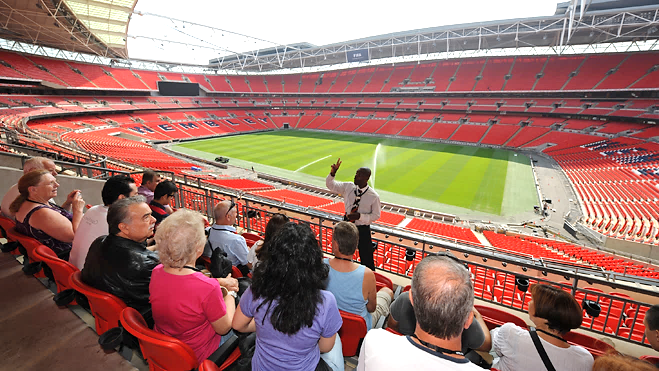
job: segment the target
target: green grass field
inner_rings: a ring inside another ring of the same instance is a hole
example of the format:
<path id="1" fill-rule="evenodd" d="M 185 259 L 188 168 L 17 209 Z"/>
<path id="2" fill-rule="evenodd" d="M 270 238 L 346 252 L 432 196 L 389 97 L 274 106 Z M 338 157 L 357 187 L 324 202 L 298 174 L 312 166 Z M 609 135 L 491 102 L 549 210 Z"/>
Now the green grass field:
<path id="1" fill-rule="evenodd" d="M 436 143 L 303 131 L 286 130 L 282 131 L 235 136 L 190 142 L 176 146 L 172 149 L 207 158 L 213 158 L 219 155 L 231 158 L 231 164 L 248 168 L 254 166 L 256 170 L 301 181 L 314 179 L 313 184 L 323 184 L 331 165 L 340 157 L 343 163 L 337 175 L 338 180 L 351 181 L 357 168 L 364 166 L 372 169 L 371 185 L 380 192 L 383 200 L 391 202 L 424 208 L 423 201 L 414 206 L 397 199 L 386 199 L 401 195 L 494 215 L 511 215 L 518 212 L 531 210 L 537 202 L 533 178 L 528 157 L 521 155 L 517 156 L 511 151 Z"/>

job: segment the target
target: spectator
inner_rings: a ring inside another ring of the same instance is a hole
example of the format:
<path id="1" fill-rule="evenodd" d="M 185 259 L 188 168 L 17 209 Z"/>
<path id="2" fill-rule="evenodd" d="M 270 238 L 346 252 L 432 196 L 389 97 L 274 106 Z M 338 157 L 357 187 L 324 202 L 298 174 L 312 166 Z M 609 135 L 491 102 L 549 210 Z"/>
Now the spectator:
<path id="1" fill-rule="evenodd" d="M 469 327 L 463 332 L 461 340 L 461 349 L 468 359 L 475 363 L 480 363 L 480 355 L 470 350 L 479 350 L 487 352 L 491 349 L 491 340 L 488 328 L 479 312 L 474 307 L 473 311 L 474 319 Z M 404 335 L 413 335 L 416 329 L 416 318 L 412 304 L 410 299 L 409 292 L 402 292 L 391 305 L 391 312 L 387 324 L 388 327 Z M 458 262 L 457 258 L 449 253 L 441 253 L 440 255 L 446 256 Z"/>
<path id="2" fill-rule="evenodd" d="M 329 190 L 343 195 L 345 208 L 344 220 L 352 222 L 357 225 L 359 232 L 359 251 L 361 264 L 366 266 L 374 271 L 375 267 L 373 257 L 374 248 L 371 238 L 370 224 L 380 218 L 381 209 L 379 195 L 367 185 L 371 174 L 371 170 L 367 168 L 361 168 L 357 170 L 352 183 L 348 182 L 336 182 L 334 178 L 342 162 L 339 157 L 336 163 L 331 165 L 331 170 L 326 179 L 326 185 Z"/>
<path id="3" fill-rule="evenodd" d="M 657 371 L 656 367 L 650 363 L 639 359 L 619 354 L 610 354 L 608 355 L 599 356 L 594 362 L 592 371 Z"/>
<path id="4" fill-rule="evenodd" d="M 233 266 L 237 266 L 245 277 L 252 268 L 252 264 L 248 262 L 247 257 L 249 251 L 244 238 L 236 233 L 235 225 L 237 218 L 237 211 L 236 204 L 232 201 L 226 200 L 217 203 L 213 210 L 215 222 L 210 229 L 208 237 L 208 243 L 203 254 L 205 256 L 210 257 L 216 248 L 221 248 L 227 255 Z"/>
<path id="5" fill-rule="evenodd" d="M 156 227 L 169 215 L 173 212 L 173 211 L 169 205 L 175 197 L 178 191 L 178 189 L 175 183 L 168 180 L 163 180 L 155 188 L 153 200 L 148 204 L 152 211 L 152 215 L 156 220 Z"/>
<path id="6" fill-rule="evenodd" d="M 143 174 L 142 183 L 138 189 L 138 194 L 144 196 L 146 199 L 147 204 L 153 200 L 154 196 L 154 192 L 157 185 L 161 182 L 161 178 L 159 174 L 152 170 L 146 170 Z"/>
<path id="7" fill-rule="evenodd" d="M 654 305 L 648 309 L 645 315 L 644 321 L 645 331 L 645 335 L 648 341 L 654 350 L 659 351 L 659 304 Z"/>
<path id="8" fill-rule="evenodd" d="M 562 337 L 571 330 L 580 327 L 583 317 L 582 308 L 572 295 L 558 288 L 547 285 L 536 284 L 531 287 L 532 300 L 528 305 L 529 317 L 534 324 L 541 344 L 554 368 L 560 370 L 586 371 L 592 369 L 593 363 L 593 356 L 583 347 L 571 345 Z M 500 357 L 494 362 L 493 366 L 501 371 L 508 371 L 524 369 L 535 370 L 545 369 L 545 365 L 532 339 L 532 332 L 517 326 L 512 323 L 506 323 L 500 327 L 492 330 L 493 351 Z"/>
<path id="9" fill-rule="evenodd" d="M 362 344 L 357 370 L 482 370 L 482 369 L 466 359 L 461 351 L 461 336 L 464 330 L 470 326 L 474 318 L 472 314 L 474 299 L 473 288 L 468 271 L 460 264 L 445 256 L 431 256 L 424 258 L 417 266 L 412 277 L 412 289 L 410 295 L 417 321 L 414 334 L 410 337 L 399 336 L 382 329 L 375 329 L 368 332 Z"/>
<path id="10" fill-rule="evenodd" d="M 47 169 L 30 171 L 19 179 L 18 186 L 19 194 L 10 206 L 10 211 L 14 213 L 16 218 L 16 230 L 21 233 L 34 238 L 44 245 L 52 249 L 60 259 L 68 260 L 75 231 L 78 227 L 83 214 L 84 201 L 81 196 L 80 191 L 76 191 L 72 198 L 72 213 L 51 202 L 50 199 L 57 196 L 57 190 L 59 186 L 55 178 Z"/>
<path id="11" fill-rule="evenodd" d="M 103 205 L 97 205 L 92 207 L 84 214 L 79 227 L 76 231 L 74 237 L 69 261 L 81 271 L 84 266 L 85 260 L 91 244 L 97 238 L 108 234 L 107 214 L 109 206 L 113 203 L 118 200 L 137 195 L 137 188 L 133 179 L 127 176 L 120 175 L 116 175 L 109 178 L 105 183 L 102 190 L 102 195 Z"/>
<path id="12" fill-rule="evenodd" d="M 258 241 L 253 244 L 249 251 L 247 259 L 249 263 L 254 267 L 258 262 L 261 258 L 265 252 L 267 248 L 267 244 L 272 238 L 277 231 L 285 224 L 289 222 L 289 218 L 285 215 L 281 214 L 276 214 L 271 217 L 266 226 L 265 230 L 265 234 L 263 239 Z"/>
<path id="13" fill-rule="evenodd" d="M 34 157 L 25 161 L 23 165 L 23 176 L 33 170 L 40 170 L 44 169 L 49 171 L 56 178 L 58 174 L 55 163 L 51 160 L 43 157 Z M 14 184 L 7 192 L 4 196 L 0 207 L 1 211 L 4 216 L 14 220 L 14 214 L 10 210 L 10 205 L 19 195 L 18 184 Z M 80 190 L 73 190 L 68 195 L 66 201 L 62 204 L 62 208 L 70 212 L 72 203 L 75 195 Z M 54 203 L 53 199 L 49 200 Z"/>
<path id="14" fill-rule="evenodd" d="M 321 289 L 328 274 L 328 267 L 322 261 L 322 253 L 314 234 L 308 226 L 291 223 L 286 223 L 268 245 L 262 260 L 255 268 L 252 286 L 243 293 L 233 320 L 233 328 L 239 332 L 257 331 L 256 347 L 252 361 L 252 370 L 273 370 L 277 369 L 306 370 L 326 369 L 328 365 L 320 358 L 320 353 L 330 351 L 334 345 L 336 334 L 343 324 L 333 294 Z"/>
<path id="15" fill-rule="evenodd" d="M 152 235 L 155 221 L 143 196 L 139 195 L 118 200 L 109 206 L 107 217 L 109 235 L 99 237 L 91 244 L 81 273 L 82 279 L 86 284 L 119 297 L 129 306 L 143 313 L 146 319 L 150 322 L 149 286 L 152 269 L 159 264 L 158 254 L 146 248 L 145 240 Z"/>
<path id="16" fill-rule="evenodd" d="M 335 297 L 339 309 L 344 311 L 362 316 L 366 323 L 367 331 L 375 326 L 380 318 L 389 315 L 389 310 L 394 294 L 387 286 L 377 291 L 374 272 L 362 265 L 353 262 L 352 258 L 357 248 L 359 235 L 357 227 L 352 223 L 343 221 L 337 224 L 334 228 L 332 239 L 332 251 L 335 257 L 331 259 L 327 258 L 323 260 L 330 268 L 327 288 Z"/>
<path id="17" fill-rule="evenodd" d="M 161 223 L 155 235 L 156 245 L 162 264 L 155 267 L 152 273 L 149 289 L 155 331 L 177 338 L 190 346 L 194 351 L 200 364 L 232 335 L 231 324 L 235 309 L 235 292 L 222 287 L 217 279 L 208 278 L 195 267 L 195 262 L 202 254 L 205 242 L 204 225 L 201 214 L 189 210 L 179 209 Z"/>

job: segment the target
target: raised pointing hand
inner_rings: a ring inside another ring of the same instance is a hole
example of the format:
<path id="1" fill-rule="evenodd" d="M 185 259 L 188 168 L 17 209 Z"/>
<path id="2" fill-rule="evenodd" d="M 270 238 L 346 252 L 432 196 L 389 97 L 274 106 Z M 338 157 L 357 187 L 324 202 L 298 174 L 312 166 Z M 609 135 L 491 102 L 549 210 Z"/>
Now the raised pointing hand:
<path id="1" fill-rule="evenodd" d="M 339 168 L 342 162 L 341 162 L 340 158 L 338 158 L 336 163 L 331 165 L 331 169 L 330 174 L 334 177 Z"/>

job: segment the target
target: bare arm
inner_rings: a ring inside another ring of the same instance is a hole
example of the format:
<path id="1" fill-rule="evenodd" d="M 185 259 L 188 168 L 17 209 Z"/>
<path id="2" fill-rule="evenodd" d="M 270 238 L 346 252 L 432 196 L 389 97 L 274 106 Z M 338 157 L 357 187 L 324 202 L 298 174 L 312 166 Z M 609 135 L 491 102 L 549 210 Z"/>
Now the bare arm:
<path id="1" fill-rule="evenodd" d="M 235 300 L 233 296 L 228 294 L 223 297 L 226 307 L 226 314 L 217 320 L 211 323 L 212 326 L 216 333 L 223 335 L 227 333 L 231 330 L 232 326 L 232 322 L 235 312 Z"/>
<path id="2" fill-rule="evenodd" d="M 42 208 L 42 209 L 35 211 L 30 219 L 29 224 L 33 227 L 41 230 L 50 236 L 60 241 L 70 243 L 72 243 L 75 232 L 72 222 L 62 215 L 55 211 L 47 208 Z M 77 221 L 79 225 L 81 214 Z"/>
<path id="3" fill-rule="evenodd" d="M 232 328 L 240 332 L 256 332 L 256 327 L 252 317 L 248 317 L 244 315 L 241 309 L 239 304 L 235 311 L 233 318 L 232 324 Z"/>
<path id="4" fill-rule="evenodd" d="M 366 309 L 367 307 L 368 312 L 374 312 L 376 308 L 377 304 L 377 291 L 375 276 L 373 272 L 369 269 L 365 269 L 363 284 L 363 289 L 364 299 L 367 300 Z"/>
<path id="5" fill-rule="evenodd" d="M 328 338 L 320 337 L 318 344 L 319 344 L 319 348 L 321 353 L 326 353 L 330 351 L 333 347 L 335 342 L 336 333 L 334 335 Z"/>
<path id="6" fill-rule="evenodd" d="M 492 341 L 490 332 L 488 328 L 481 315 L 475 307 L 473 310 L 474 318 L 479 324 L 484 335 L 484 340 L 483 345 L 479 348 L 477 350 L 488 352 L 492 349 Z"/>

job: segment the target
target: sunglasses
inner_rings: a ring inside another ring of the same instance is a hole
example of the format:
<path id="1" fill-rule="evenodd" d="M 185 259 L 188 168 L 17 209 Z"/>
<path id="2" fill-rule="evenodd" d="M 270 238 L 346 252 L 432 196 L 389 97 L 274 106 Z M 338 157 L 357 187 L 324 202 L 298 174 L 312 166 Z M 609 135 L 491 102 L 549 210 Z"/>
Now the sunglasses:
<path id="1" fill-rule="evenodd" d="M 230 206 L 227 211 L 225 215 L 225 217 L 228 216 L 229 212 L 237 205 L 235 203 L 232 199 L 231 202 Z"/>

